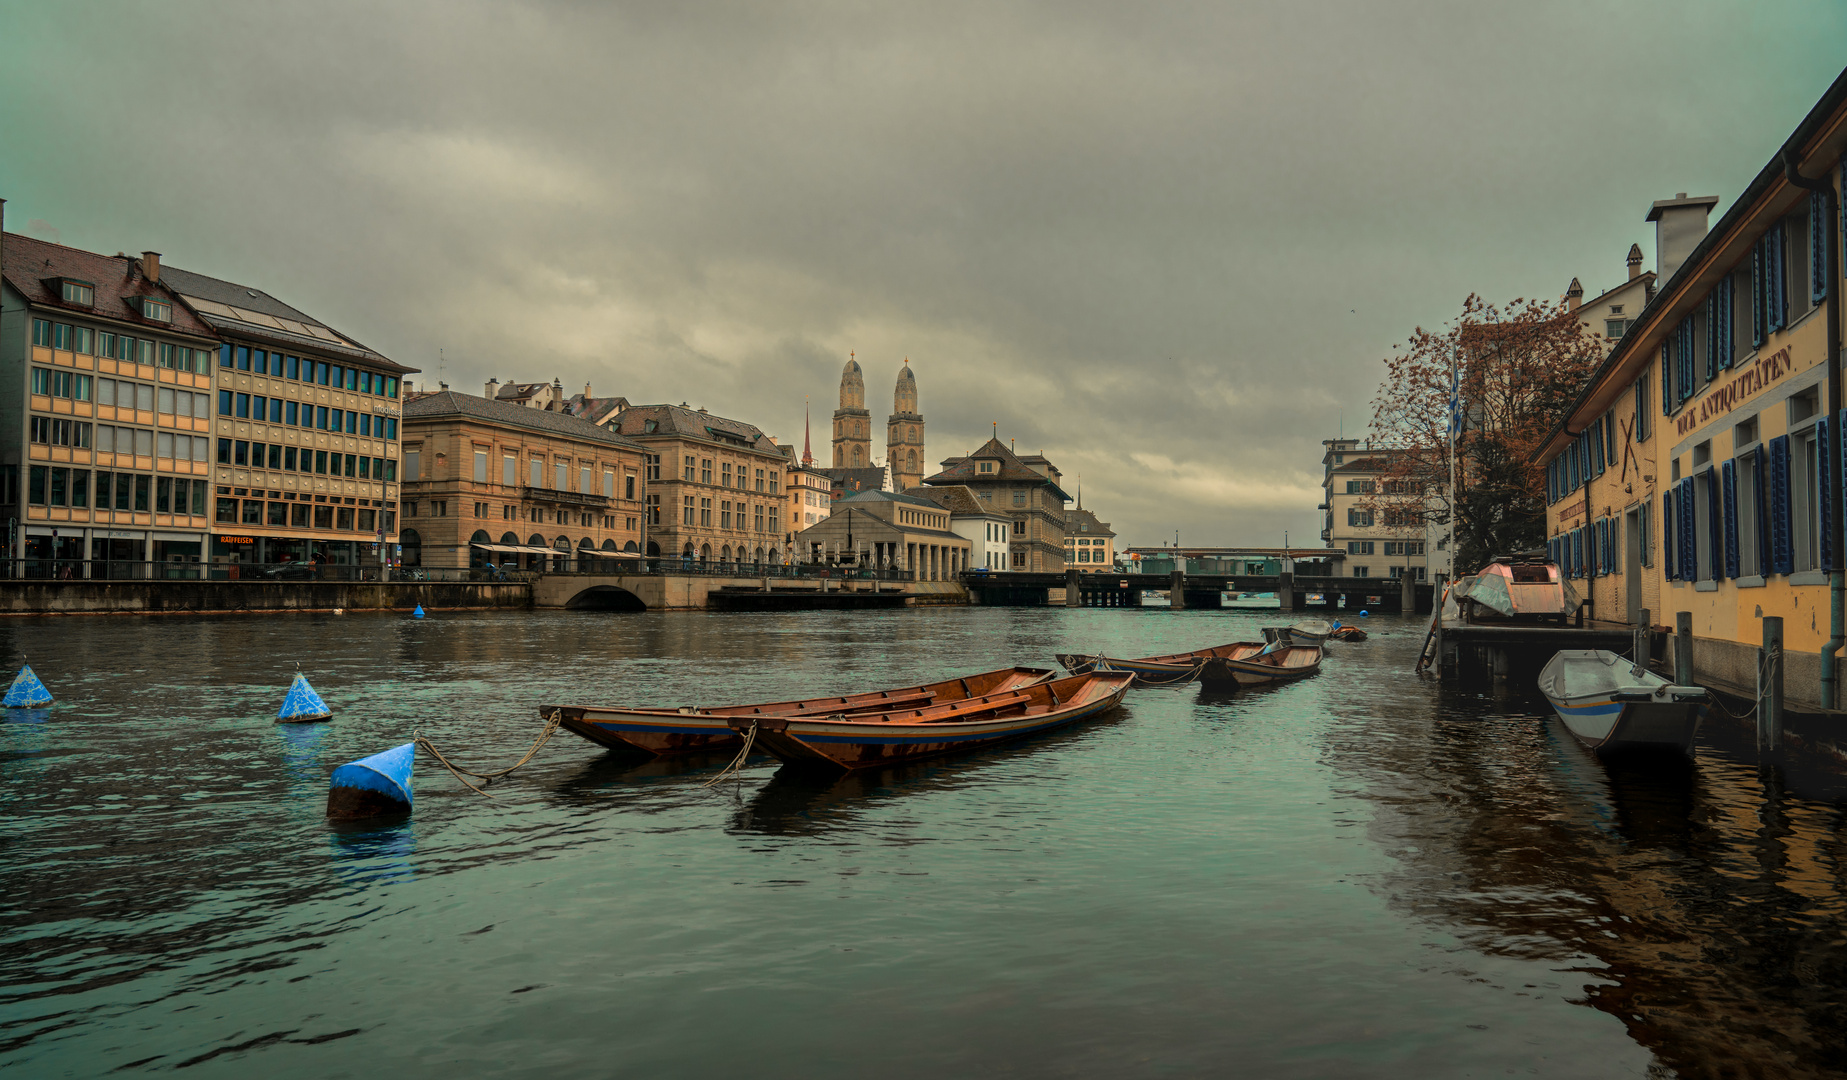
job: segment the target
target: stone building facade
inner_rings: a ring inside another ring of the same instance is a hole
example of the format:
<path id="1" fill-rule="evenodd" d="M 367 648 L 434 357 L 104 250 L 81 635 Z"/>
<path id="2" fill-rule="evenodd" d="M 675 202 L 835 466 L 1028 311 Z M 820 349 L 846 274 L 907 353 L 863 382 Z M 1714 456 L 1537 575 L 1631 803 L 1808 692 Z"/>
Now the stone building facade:
<path id="1" fill-rule="evenodd" d="M 404 408 L 402 549 L 404 566 L 453 567 L 495 565 L 552 570 L 583 568 L 588 560 L 639 557 L 645 540 L 643 446 L 583 420 L 560 412 L 446 390 L 412 397 Z"/>
<path id="2" fill-rule="evenodd" d="M 970 566 L 971 542 L 951 529 L 951 513 L 932 500 L 906 494 L 871 489 L 839 500 L 828 518 L 796 534 L 795 545 L 798 561 L 914 571 L 920 581 L 952 580 Z"/>
<path id="3" fill-rule="evenodd" d="M 650 556 L 675 557 L 701 564 L 781 564 L 787 555 L 789 499 L 784 490 L 785 473 L 792 459 L 756 426 L 684 406 L 644 405 L 624 408 L 604 425 L 607 430 L 640 445 L 647 456 L 647 504 L 650 526 L 645 551 Z"/>
<path id="4" fill-rule="evenodd" d="M 901 492 L 921 485 L 926 467 L 924 440 L 925 423 L 919 407 L 917 383 L 907 361 L 898 376 L 894 394 L 894 410 L 888 419 L 887 446 L 887 463 L 894 490 Z"/>
<path id="5" fill-rule="evenodd" d="M 833 414 L 832 467 L 837 469 L 869 467 L 872 463 L 870 427 L 870 411 L 866 408 L 863 372 L 855 359 L 849 359 L 843 370 L 839 391 L 839 406 Z"/>
<path id="6" fill-rule="evenodd" d="M 1066 512 L 1065 543 L 1066 565 L 1088 573 L 1103 573 L 1113 571 L 1115 558 L 1114 539 L 1116 535 L 1108 523 L 1101 522 L 1093 512 L 1084 509 L 1080 506 Z"/>
<path id="7" fill-rule="evenodd" d="M 945 459 L 942 470 L 922 481 L 929 486 L 961 485 L 968 487 L 985 506 L 1008 516 L 1012 524 L 1008 570 L 1034 572 L 1064 572 L 1065 504 L 1071 500 L 1060 487 L 1061 473 L 1043 456 L 1023 458 L 998 441 L 996 436 L 966 457 Z"/>

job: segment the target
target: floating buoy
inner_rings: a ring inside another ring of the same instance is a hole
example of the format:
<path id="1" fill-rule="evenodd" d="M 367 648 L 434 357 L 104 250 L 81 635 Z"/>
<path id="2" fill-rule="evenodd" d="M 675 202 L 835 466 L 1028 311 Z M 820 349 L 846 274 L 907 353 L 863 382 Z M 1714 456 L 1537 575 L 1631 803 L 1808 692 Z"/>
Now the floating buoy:
<path id="1" fill-rule="evenodd" d="M 27 663 L 19 671 L 0 705 L 10 708 L 34 708 L 51 704 L 53 700 L 52 696 Z"/>
<path id="2" fill-rule="evenodd" d="M 409 812 L 412 804 L 411 777 L 416 747 L 414 741 L 338 767 L 332 774 L 327 806 L 327 817 L 334 820 L 358 820 L 383 815 Z"/>
<path id="3" fill-rule="evenodd" d="M 417 618 L 424 618 L 426 614 L 419 603 L 415 608 L 412 614 L 412 617 Z"/>
<path id="4" fill-rule="evenodd" d="M 331 713 L 323 700 L 311 686 L 303 675 L 297 671 L 277 715 L 277 722 L 290 723 L 317 721 L 330 719 Z"/>
<path id="5" fill-rule="evenodd" d="M 1369 611 L 1364 609 L 1359 612 L 1359 617 L 1365 618 L 1369 617 Z"/>

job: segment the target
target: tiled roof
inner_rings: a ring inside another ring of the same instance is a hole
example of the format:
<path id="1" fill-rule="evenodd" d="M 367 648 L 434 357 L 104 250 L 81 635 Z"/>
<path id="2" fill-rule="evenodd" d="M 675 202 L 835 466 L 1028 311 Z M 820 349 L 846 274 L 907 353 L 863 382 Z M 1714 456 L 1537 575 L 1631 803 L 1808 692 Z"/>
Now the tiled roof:
<path id="1" fill-rule="evenodd" d="M 828 477 L 834 489 L 838 491 L 856 492 L 884 490 L 887 478 L 887 470 L 882 466 L 856 468 L 825 468 L 812 470 Z"/>
<path id="2" fill-rule="evenodd" d="M 721 441 L 726 441 L 726 437 L 747 442 L 762 453 L 778 454 L 774 443 L 756 426 L 687 407 L 664 405 L 630 406 L 605 425 L 623 435 L 638 438 L 653 436 L 679 436 Z M 646 431 L 646 422 L 655 421 L 658 427 L 652 432 Z"/>
<path id="3" fill-rule="evenodd" d="M 458 415 L 549 434 L 620 446 L 638 450 L 643 449 L 642 444 L 612 433 L 604 428 L 564 413 L 538 409 L 453 391 L 443 391 L 414 397 L 403 405 L 403 416 L 407 425 L 415 421 Z"/>
<path id="4" fill-rule="evenodd" d="M 841 499 L 834 505 L 838 506 L 850 503 L 870 503 L 883 502 L 900 503 L 925 507 L 934 510 L 945 509 L 931 500 L 913 495 L 879 490 L 865 490 Z"/>
<path id="5" fill-rule="evenodd" d="M 942 471 L 923 480 L 927 485 L 960 484 L 975 482 L 1008 481 L 1032 481 L 1057 486 L 1051 478 L 1033 469 L 1020 457 L 995 438 L 991 439 L 967 457 L 948 461 Z M 978 472 L 977 459 L 999 459 L 995 472 Z"/>
<path id="6" fill-rule="evenodd" d="M 162 284 L 181 295 L 192 309 L 207 323 L 224 332 L 246 334 L 292 345 L 357 355 L 383 370 L 411 374 L 419 369 L 405 367 L 263 291 L 244 285 L 166 265 L 161 268 Z"/>
<path id="7" fill-rule="evenodd" d="M 907 490 L 906 494 L 928 499 L 941 508 L 947 510 L 954 516 L 989 516 L 1008 517 L 1004 513 L 981 501 L 971 489 L 963 485 L 919 486 Z"/>
<path id="8" fill-rule="evenodd" d="M 4 263 L 0 265 L 0 276 L 31 303 L 62 309 L 76 316 L 99 318 L 152 331 L 168 330 L 217 340 L 218 332 L 177 301 L 171 290 L 149 280 L 141 273 L 139 259 L 97 254 L 8 232 L 3 239 Z M 94 306 L 67 303 L 47 280 L 68 277 L 94 285 Z M 143 318 L 134 299 L 147 295 L 172 306 L 172 323 L 164 323 Z"/>
<path id="9" fill-rule="evenodd" d="M 1100 521 L 1092 511 L 1080 509 L 1065 510 L 1066 520 L 1064 533 L 1068 536 L 1076 534 L 1111 537 L 1116 535 L 1109 525 Z"/>

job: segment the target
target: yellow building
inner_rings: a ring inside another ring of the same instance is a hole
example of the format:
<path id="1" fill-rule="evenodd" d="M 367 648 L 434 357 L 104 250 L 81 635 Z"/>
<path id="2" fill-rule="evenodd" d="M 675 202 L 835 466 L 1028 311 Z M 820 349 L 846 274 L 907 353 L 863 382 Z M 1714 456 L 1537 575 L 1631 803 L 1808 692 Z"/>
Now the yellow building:
<path id="1" fill-rule="evenodd" d="M 1538 453 L 1547 475 L 1549 549 L 1602 620 L 1635 621 L 1646 608 L 1654 624 L 1671 624 L 1679 610 L 1693 613 L 1695 673 L 1707 685 L 1752 692 L 1764 615 L 1784 618 L 1787 694 L 1793 706 L 1835 706 L 1839 698 L 1823 679 L 1830 633 L 1830 588 L 1840 589 L 1842 496 L 1838 428 L 1841 403 L 1837 366 L 1841 299 L 1839 186 L 1847 143 L 1847 72 L 1843 74 L 1710 231 L 1704 226 L 1714 199 L 1680 197 L 1654 204 L 1659 293 L 1632 322 L 1571 410 Z"/>
<path id="2" fill-rule="evenodd" d="M 1079 507 L 1066 511 L 1064 535 L 1066 567 L 1089 573 L 1115 572 L 1114 532 L 1108 523 L 1101 522 L 1093 512 Z"/>

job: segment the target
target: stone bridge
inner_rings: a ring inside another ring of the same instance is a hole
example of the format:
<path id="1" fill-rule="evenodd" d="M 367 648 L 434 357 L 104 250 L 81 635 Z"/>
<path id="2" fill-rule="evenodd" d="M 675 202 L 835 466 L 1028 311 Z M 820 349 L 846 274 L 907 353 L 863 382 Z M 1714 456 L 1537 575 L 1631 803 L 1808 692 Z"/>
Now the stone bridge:
<path id="1" fill-rule="evenodd" d="M 918 582 L 831 576 L 730 576 L 711 574 L 617 573 L 546 573 L 532 583 L 532 605 L 537 608 L 632 611 L 651 610 L 702 610 L 726 605 L 714 602 L 714 594 L 724 594 L 728 601 L 746 593 L 780 602 L 762 606 L 779 608 L 871 606 L 876 597 L 900 598 L 886 601 L 898 606 L 931 603 L 966 604 L 967 593 L 958 582 Z"/>

